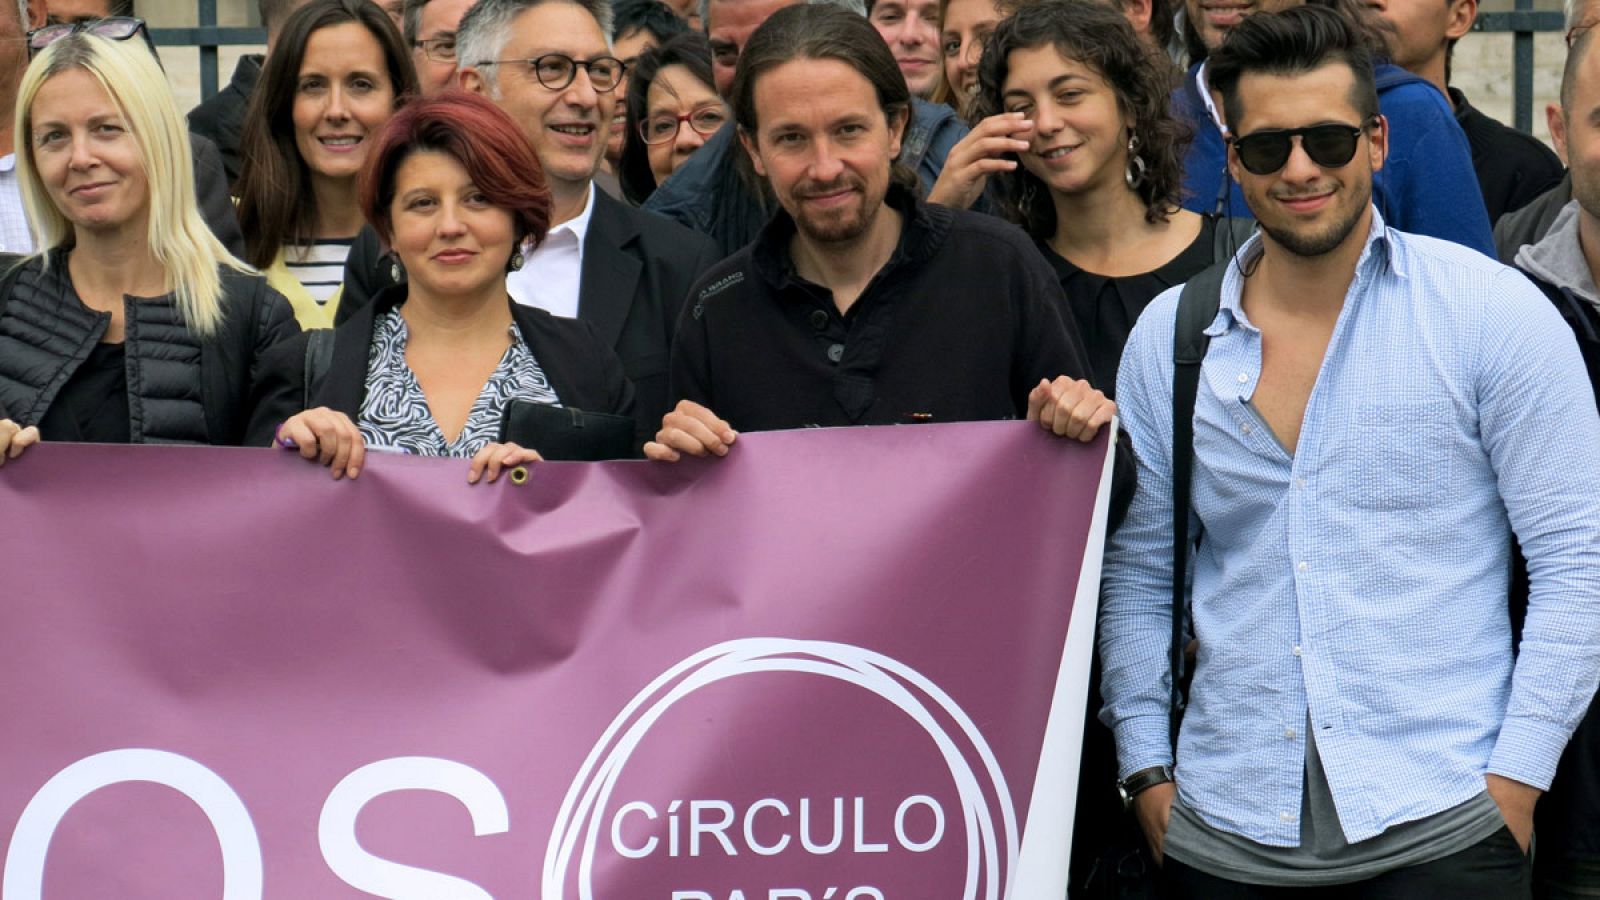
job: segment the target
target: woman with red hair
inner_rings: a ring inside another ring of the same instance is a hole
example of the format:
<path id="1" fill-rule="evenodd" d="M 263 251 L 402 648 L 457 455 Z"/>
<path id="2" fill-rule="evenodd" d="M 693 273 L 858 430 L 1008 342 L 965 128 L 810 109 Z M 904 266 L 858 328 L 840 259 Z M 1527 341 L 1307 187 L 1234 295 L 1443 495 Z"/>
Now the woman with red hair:
<path id="1" fill-rule="evenodd" d="M 503 111 L 479 95 L 452 91 L 402 107 L 385 126 L 361 176 L 360 199 L 365 216 L 392 250 L 397 282 L 325 337 L 305 335 L 274 348 L 266 357 L 252 437 L 263 444 L 275 440 L 330 468 L 334 477 L 357 477 L 367 449 L 439 456 L 471 457 L 468 481 L 495 480 L 503 468 L 539 459 L 538 448 L 500 442 L 501 418 L 513 400 L 627 416 L 634 393 L 614 352 L 587 323 L 512 302 L 504 286 L 507 272 L 520 266 L 523 240 L 542 241 L 549 226 L 550 200 L 538 161 L 520 129 Z"/>

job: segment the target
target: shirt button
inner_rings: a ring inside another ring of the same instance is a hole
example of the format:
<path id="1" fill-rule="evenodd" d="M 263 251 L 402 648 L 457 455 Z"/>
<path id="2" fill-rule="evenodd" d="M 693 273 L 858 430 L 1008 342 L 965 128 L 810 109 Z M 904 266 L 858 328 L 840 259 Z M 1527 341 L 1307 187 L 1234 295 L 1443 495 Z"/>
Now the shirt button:
<path id="1" fill-rule="evenodd" d="M 1290 728 L 1291 729 L 1286 729 L 1284 734 L 1285 738 L 1291 740 L 1296 737 L 1296 733 L 1294 729 Z"/>
<path id="2" fill-rule="evenodd" d="M 1309 568 L 1308 563 L 1304 561 L 1298 562 L 1297 568 L 1301 573 L 1307 572 Z"/>
<path id="3" fill-rule="evenodd" d="M 837 363 L 841 360 L 844 350 L 844 345 L 839 343 L 835 343 L 830 345 L 827 351 L 827 355 L 831 362 Z"/>
<path id="4" fill-rule="evenodd" d="M 1294 645 L 1292 649 L 1292 654 L 1297 657 L 1300 657 L 1302 654 L 1302 647 L 1299 645 Z"/>
<path id="5" fill-rule="evenodd" d="M 1306 485 L 1306 479 L 1303 477 L 1297 477 L 1294 479 L 1294 483 L 1297 488 L 1304 488 Z"/>
<path id="6" fill-rule="evenodd" d="M 1248 435 L 1252 433 L 1253 429 L 1250 424 L 1244 424 L 1241 429 L 1243 434 Z"/>
<path id="7" fill-rule="evenodd" d="M 820 331 L 826 329 L 829 323 L 829 315 L 825 310 L 819 309 L 814 309 L 809 316 L 810 322 L 815 329 Z"/>
<path id="8" fill-rule="evenodd" d="M 1238 375 L 1237 379 L 1240 384 L 1244 384 L 1248 383 L 1249 379 L 1248 374 L 1242 373 Z"/>
<path id="9" fill-rule="evenodd" d="M 1288 812 L 1280 813 L 1280 820 L 1284 822 L 1290 822 L 1294 821 L 1294 815 Z"/>

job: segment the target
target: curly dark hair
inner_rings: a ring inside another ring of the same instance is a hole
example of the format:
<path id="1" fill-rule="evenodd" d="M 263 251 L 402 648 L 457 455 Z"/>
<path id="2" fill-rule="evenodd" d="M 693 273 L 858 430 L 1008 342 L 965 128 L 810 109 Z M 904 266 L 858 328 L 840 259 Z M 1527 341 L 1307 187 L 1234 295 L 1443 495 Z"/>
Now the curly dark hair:
<path id="1" fill-rule="evenodd" d="M 1003 112 L 1002 97 L 1012 52 L 1051 45 L 1064 57 L 1083 63 L 1102 77 L 1115 93 L 1120 109 L 1132 115 L 1139 156 L 1146 163 L 1146 177 L 1135 189 L 1146 208 L 1146 220 L 1152 223 L 1164 221 L 1180 206 L 1184 154 L 1191 130 L 1169 113 L 1170 68 L 1141 40 L 1118 9 L 1090 0 L 1048 0 L 1022 6 L 995 29 L 979 67 L 978 113 L 983 117 Z M 1050 240 L 1057 228 L 1055 209 L 1044 183 L 1020 165 L 1003 177 L 1008 215 L 1037 240 Z"/>

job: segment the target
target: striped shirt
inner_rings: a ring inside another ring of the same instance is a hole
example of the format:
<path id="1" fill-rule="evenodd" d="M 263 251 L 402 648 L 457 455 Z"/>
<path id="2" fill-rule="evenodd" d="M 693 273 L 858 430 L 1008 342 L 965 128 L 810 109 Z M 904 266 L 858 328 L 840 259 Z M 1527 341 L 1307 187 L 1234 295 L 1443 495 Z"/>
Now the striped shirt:
<path id="1" fill-rule="evenodd" d="M 1547 300 L 1521 274 L 1462 246 L 1387 229 L 1377 212 L 1307 405 L 1297 449 L 1285 451 L 1250 402 L 1261 376 L 1262 336 L 1242 308 L 1239 266 L 1229 267 L 1202 372 L 1196 414 L 1191 518 L 1202 537 L 1194 561 L 1191 602 L 1198 657 L 1177 754 L 1176 783 L 1183 803 L 1213 827 L 1268 846 L 1291 847 L 1299 842 L 1308 717 L 1345 838 L 1352 844 L 1468 801 L 1485 790 L 1485 771 L 1547 789 L 1560 755 L 1600 680 L 1600 416 L 1573 335 Z M 1101 615 L 1105 720 L 1115 728 L 1123 775 L 1169 761 L 1167 652 L 1171 611 L 1171 395 L 1174 323 L 1179 287 L 1154 300 L 1131 334 L 1118 379 L 1119 412 L 1139 454 L 1138 488 L 1125 522 L 1108 543 Z M 1531 594 L 1519 655 L 1512 656 L 1507 589 L 1512 531 L 1529 559 Z M 1263 250 L 1257 235 L 1238 252 L 1247 262 Z"/>
<path id="2" fill-rule="evenodd" d="M 295 244 L 285 245 L 283 255 L 284 264 L 288 271 L 306 290 L 318 304 L 326 304 L 342 283 L 345 263 L 354 242 L 354 238 L 318 240 L 309 245 Z"/>

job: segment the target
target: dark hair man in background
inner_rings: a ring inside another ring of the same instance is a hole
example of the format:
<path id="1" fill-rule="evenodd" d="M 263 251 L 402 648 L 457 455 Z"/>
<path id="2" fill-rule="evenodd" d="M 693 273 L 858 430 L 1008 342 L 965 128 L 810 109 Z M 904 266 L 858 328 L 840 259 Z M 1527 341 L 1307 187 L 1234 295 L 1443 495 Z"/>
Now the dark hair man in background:
<path id="1" fill-rule="evenodd" d="M 1473 164 L 1491 225 L 1507 212 L 1520 208 L 1560 181 L 1564 172 L 1560 159 L 1538 139 L 1498 122 L 1471 106 L 1462 91 L 1448 85 L 1455 42 L 1470 30 L 1477 16 L 1478 0 L 1377 0 L 1373 8 L 1388 34 L 1387 42 L 1393 63 L 1426 80 L 1445 94 L 1467 139 Z"/>

